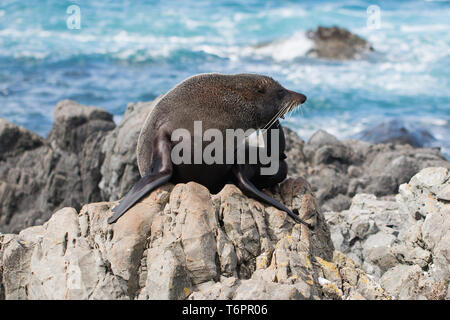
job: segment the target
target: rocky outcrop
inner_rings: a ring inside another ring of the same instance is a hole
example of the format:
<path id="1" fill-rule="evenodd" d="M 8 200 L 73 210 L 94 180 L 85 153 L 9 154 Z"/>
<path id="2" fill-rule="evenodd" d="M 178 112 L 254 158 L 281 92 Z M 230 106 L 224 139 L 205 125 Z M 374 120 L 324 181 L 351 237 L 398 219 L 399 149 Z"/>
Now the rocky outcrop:
<path id="1" fill-rule="evenodd" d="M 122 123 L 116 128 L 111 114 L 100 108 L 83 106 L 73 101 L 66 100 L 58 103 L 54 111 L 54 125 L 48 137 L 44 139 L 27 130 L 0 119 L 0 136 L 1 140 L 0 153 L 0 232 L 18 232 L 26 227 L 43 223 L 50 218 L 52 212 L 65 206 L 69 206 L 79 210 L 83 204 L 105 200 L 115 200 L 123 196 L 139 178 L 136 161 L 135 150 L 140 129 L 147 114 L 155 102 L 129 104 Z"/>
<path id="2" fill-rule="evenodd" d="M 373 275 L 390 294 L 400 299 L 450 299 L 449 283 L 450 276 L 450 169 L 440 167 L 430 167 L 422 170 L 407 183 L 400 186 L 399 193 L 395 199 L 377 199 L 374 195 L 360 194 L 354 197 L 350 209 L 342 212 L 325 212 L 325 216 L 330 228 L 334 246 L 360 264 L 367 273 Z"/>
<path id="3" fill-rule="evenodd" d="M 18 232 L 26 227 L 45 223 L 54 211 L 67 206 L 80 210 L 83 204 L 99 201 L 113 201 L 122 197 L 139 178 L 135 150 L 140 129 L 146 117 L 156 102 L 129 104 L 121 123 L 116 127 L 110 114 L 103 109 L 83 106 L 73 101 L 59 102 L 54 111 L 54 125 L 48 137 L 43 139 L 31 132 L 5 121 L 0 121 L 0 232 Z M 376 145 L 355 140 L 340 141 L 324 131 L 318 131 L 306 143 L 290 130 L 285 128 L 287 143 L 287 159 L 290 176 L 305 176 L 317 195 L 319 205 L 326 210 L 340 211 L 349 208 L 353 195 L 364 192 L 379 196 L 396 194 L 399 185 L 406 182 L 421 169 L 430 166 L 449 166 L 438 149 L 422 148 L 415 149 L 410 146 L 389 143 Z"/>
<path id="4" fill-rule="evenodd" d="M 353 59 L 360 58 L 366 55 L 370 52 L 374 50 L 371 45 L 367 41 L 343 28 L 337 27 L 324 27 L 320 26 L 315 30 L 310 30 L 307 32 L 307 36 L 314 41 L 314 48 L 309 51 L 308 54 L 310 56 L 328 59 L 339 60 Z"/>
<path id="5" fill-rule="evenodd" d="M 449 299 L 449 173 L 450 165 L 437 149 L 390 143 L 376 145 L 356 140 L 341 141 L 324 131 L 317 131 L 306 143 L 286 127 L 287 159 L 291 177 L 281 185 L 265 191 L 300 213 L 303 218 L 315 224 L 314 231 L 292 223 L 285 213 L 248 198 L 235 186 L 229 184 L 215 196 L 196 183 L 163 186 L 150 194 L 114 225 L 105 222 L 117 200 L 139 179 L 135 155 L 137 139 L 142 124 L 155 102 L 129 104 L 122 123 L 116 127 L 110 114 L 99 108 L 82 106 L 72 101 L 62 101 L 56 106 L 54 127 L 46 139 L 5 121 L 0 121 L 0 232 L 17 234 L 0 234 L 0 299 L 254 299 L 383 299 L 392 297 L 403 299 Z"/>
<path id="6" fill-rule="evenodd" d="M 17 126 L 5 120 L 0 118 L 0 161 L 7 159 L 5 158 L 13 157 L 22 153 L 25 151 L 35 149 L 43 145 L 43 139 L 34 133 L 30 131 L 23 128 Z"/>
<path id="7" fill-rule="evenodd" d="M 166 185 L 154 191 L 134 207 L 115 224 L 109 225 L 106 221 L 117 202 L 92 203 L 84 206 L 79 214 L 74 208 L 65 208 L 58 211 L 43 225 L 28 228 L 17 234 L 0 234 L 0 298 L 11 299 L 391 299 L 449 299 L 450 259 L 450 172 L 447 168 L 433 167 L 421 170 L 406 184 L 402 184 L 395 199 L 378 199 L 374 195 L 362 194 L 355 196 L 351 208 L 341 212 L 320 212 L 309 184 L 303 178 L 289 179 L 269 193 L 299 212 L 300 216 L 314 226 L 313 231 L 300 224 L 296 224 L 283 212 L 248 198 L 234 185 L 227 185 L 219 194 L 211 195 L 205 187 L 195 183 Z"/>
<path id="8" fill-rule="evenodd" d="M 115 125 L 112 119 L 112 115 L 99 108 L 82 106 L 72 101 L 61 101 L 56 107 L 54 112 L 55 124 L 48 138 L 44 140 L 31 132 L 13 125 L 3 120 L 0 123 L 1 146 L 0 161 L 0 232 L 17 232 L 27 226 L 41 224 L 50 218 L 51 213 L 56 209 L 66 206 L 80 207 L 83 203 L 101 200 L 97 186 L 100 177 L 99 166 L 102 160 L 101 155 L 96 147 L 102 141 L 104 133 L 113 129 Z"/>
<path id="9" fill-rule="evenodd" d="M 45 224 L 24 229 L 18 234 L 0 235 L 0 277 L 3 298 L 9 299 L 243 299 L 385 299 L 390 297 L 379 285 L 349 258 L 333 249 L 328 228 L 306 181 L 299 178 L 286 180 L 272 195 L 299 211 L 300 216 L 314 226 L 313 231 L 300 224 L 296 224 L 283 212 L 248 198 L 234 185 L 227 185 L 219 194 L 211 195 L 205 187 L 195 183 L 172 185 L 168 184 L 156 190 L 135 206 L 115 224 L 109 225 L 106 221 L 116 203 L 106 202 L 84 205 L 79 214 L 74 208 L 64 208 L 56 212 Z"/>
<path id="10" fill-rule="evenodd" d="M 388 143 L 375 145 L 370 143 L 357 140 L 348 140 L 340 141 L 335 137 L 320 129 L 305 143 L 297 138 L 293 132 L 287 132 L 287 159 L 290 175 L 305 176 L 311 185 L 323 210 L 328 211 L 339 211 L 348 209 L 354 196 L 359 193 L 367 193 L 382 196 L 395 195 L 400 185 L 409 181 L 412 176 L 424 168 L 435 166 L 450 168 L 450 164 L 436 148 L 414 148 L 408 145 Z"/>

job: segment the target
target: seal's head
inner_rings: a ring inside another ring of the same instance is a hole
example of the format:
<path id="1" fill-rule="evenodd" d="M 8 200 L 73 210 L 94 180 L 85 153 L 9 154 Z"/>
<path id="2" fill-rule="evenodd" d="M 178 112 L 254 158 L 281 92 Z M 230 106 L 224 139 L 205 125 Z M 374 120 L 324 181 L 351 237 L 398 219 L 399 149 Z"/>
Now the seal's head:
<path id="1" fill-rule="evenodd" d="M 299 105 L 306 101 L 306 97 L 302 94 L 286 89 L 271 77 L 255 74 L 238 74 L 228 75 L 213 73 L 206 73 L 193 76 L 183 81 L 162 97 L 154 109 L 160 110 L 152 115 L 158 119 L 164 119 L 170 122 L 174 128 L 190 128 L 195 120 L 203 120 L 203 129 L 216 128 L 220 130 L 241 128 L 245 130 L 249 128 L 255 129 L 268 128 L 280 117 L 293 110 Z M 154 123 L 149 126 L 159 126 Z"/>
<path id="2" fill-rule="evenodd" d="M 226 84 L 226 91 L 235 98 L 236 102 L 235 106 L 242 109 L 235 111 L 239 113 L 243 112 L 242 107 L 246 112 L 248 117 L 247 121 L 251 122 L 258 128 L 267 128 L 275 122 L 279 117 L 283 117 L 287 113 L 293 110 L 299 105 L 306 101 L 306 96 L 302 94 L 289 90 L 280 85 L 277 81 L 270 77 L 256 74 L 238 74 L 234 75 L 225 76 L 223 83 Z"/>

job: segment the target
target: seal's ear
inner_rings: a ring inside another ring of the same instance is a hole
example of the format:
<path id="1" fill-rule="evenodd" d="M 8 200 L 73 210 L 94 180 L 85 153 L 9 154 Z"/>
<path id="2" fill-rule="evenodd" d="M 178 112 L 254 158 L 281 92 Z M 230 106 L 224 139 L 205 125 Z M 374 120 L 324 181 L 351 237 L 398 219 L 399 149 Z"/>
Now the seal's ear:
<path id="1" fill-rule="evenodd" d="M 108 223 L 111 224 L 115 222 L 129 209 L 142 198 L 157 187 L 168 182 L 172 176 L 173 170 L 172 163 L 170 159 L 170 143 L 164 138 L 159 138 L 155 144 L 153 150 L 152 163 L 145 176 L 140 179 L 120 202 L 118 206 L 113 209 L 114 214 L 108 219 Z"/>
<path id="2" fill-rule="evenodd" d="M 257 83 L 255 90 L 259 93 L 261 94 L 265 94 L 266 92 L 266 88 L 263 84 L 259 83 L 258 85 Z"/>

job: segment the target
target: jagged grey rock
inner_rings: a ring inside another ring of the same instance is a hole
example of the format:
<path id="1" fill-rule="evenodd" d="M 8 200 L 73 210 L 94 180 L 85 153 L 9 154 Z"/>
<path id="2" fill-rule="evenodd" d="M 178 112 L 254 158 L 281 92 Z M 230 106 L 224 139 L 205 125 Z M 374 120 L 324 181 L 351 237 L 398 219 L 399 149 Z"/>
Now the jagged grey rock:
<path id="1" fill-rule="evenodd" d="M 2 137 L 14 139 L 16 143 L 7 143 L 8 139 L 2 140 L 3 152 L 0 156 L 0 232 L 17 232 L 28 226 L 41 224 L 49 219 L 53 210 L 68 206 L 80 208 L 83 203 L 101 200 L 99 191 L 97 187 L 100 176 L 100 165 L 102 158 L 96 146 L 101 143 L 103 134 L 115 127 L 110 114 L 99 108 L 82 106 L 73 101 L 66 100 L 58 103 L 54 112 L 55 122 L 48 138 L 44 140 L 22 128 L 1 122 L 0 131 L 4 133 Z M 11 150 L 11 144 L 17 149 Z"/>
<path id="2" fill-rule="evenodd" d="M 0 232 L 18 232 L 28 226 L 42 224 L 50 218 L 52 212 L 65 206 L 69 206 L 79 210 L 83 204 L 98 201 L 112 201 L 121 198 L 139 178 L 135 150 L 138 136 L 143 122 L 157 100 L 150 102 L 129 104 L 121 123 L 117 128 L 112 120 L 112 115 L 99 108 L 83 106 L 73 101 L 66 100 L 58 103 L 55 109 L 55 123 L 48 137 L 44 140 L 31 132 L 2 120 L 0 124 L 0 136 L 2 140 L 0 151 Z M 317 131 L 306 144 L 291 130 L 285 127 L 287 146 L 287 159 L 290 176 L 305 176 L 312 186 L 322 209 L 338 211 L 348 209 L 355 194 L 363 192 L 376 194 L 377 196 L 395 194 L 400 184 L 406 182 L 421 169 L 428 166 L 450 166 L 437 149 L 418 149 L 390 144 L 374 145 L 357 140 L 341 141 L 323 131 Z M 450 190 L 442 190 L 439 197 L 450 198 Z"/>
<path id="3" fill-rule="evenodd" d="M 312 187 L 301 179 L 291 179 L 267 192 L 279 200 L 322 220 L 319 207 L 341 211 L 351 206 L 348 211 L 325 213 L 332 233 L 320 232 L 309 238 L 276 210 L 247 198 L 234 186 L 228 186 L 214 197 L 198 184 L 160 188 L 133 209 L 137 213 L 123 216 L 128 227 L 107 227 L 105 220 L 113 203 L 88 204 L 77 214 L 83 203 L 104 200 L 117 200 L 139 179 L 134 150 L 141 124 L 153 103 L 130 104 L 121 125 L 115 129 L 110 115 L 101 109 L 82 106 L 74 102 L 62 101 L 55 110 L 55 126 L 47 139 L 43 139 L 26 130 L 5 122 L 0 122 L 0 137 L 13 137 L 14 143 L 4 145 L 0 158 L 1 231 L 18 232 L 26 226 L 37 225 L 14 235 L 1 235 L 0 298 L 115 298 L 163 299 L 240 298 L 251 298 L 246 288 L 257 283 L 261 297 L 275 285 L 280 285 L 278 298 L 314 299 L 323 298 L 375 299 L 388 297 L 377 285 L 378 278 L 395 297 L 424 298 L 448 298 L 448 237 L 447 210 L 449 198 L 448 164 L 437 149 L 419 149 L 393 144 L 374 145 L 356 140 L 339 140 L 323 131 L 318 132 L 306 143 L 290 130 L 286 128 L 287 152 L 291 176 L 306 176 Z M 68 264 L 67 277 L 54 280 L 44 267 L 48 263 Z M 403 265 L 420 267 L 407 272 L 409 276 L 397 283 L 387 276 L 401 272 Z M 426 169 L 401 188 L 396 203 L 393 197 L 401 183 L 406 182 L 421 169 L 428 166 L 442 167 Z M 48 288 L 65 278 L 65 285 L 54 292 Z M 51 221 L 52 208 L 73 207 L 59 210 Z M 345 255 L 332 250 L 331 239 Z M 62 234 L 64 224 L 72 231 Z M 61 251 L 64 259 L 52 255 Z M 410 281 L 420 282 L 419 290 Z M 22 265 L 21 270 L 12 269 L 18 264 Z M 35 243 L 49 248 L 35 248 Z"/>
<path id="4" fill-rule="evenodd" d="M 419 288 L 415 287 L 410 296 L 415 299 L 423 295 L 429 298 L 450 298 L 448 288 L 450 279 L 450 203 L 440 197 L 441 191 L 450 189 L 450 173 L 448 168 L 436 167 L 431 167 L 422 170 L 411 179 L 409 183 L 401 185 L 397 199 L 399 206 L 399 211 L 408 214 L 413 228 L 404 229 L 399 236 L 402 239 L 414 249 L 410 254 L 410 261 L 418 261 L 419 265 L 428 262 L 426 266 L 421 268 L 427 272 L 421 273 L 418 281 L 424 283 Z"/>
<path id="5" fill-rule="evenodd" d="M 341 211 L 349 208 L 353 197 L 359 193 L 375 194 L 377 196 L 395 195 L 400 185 L 407 182 L 422 169 L 428 167 L 443 167 L 450 168 L 450 162 L 445 159 L 438 149 L 432 148 L 414 148 L 410 145 L 394 144 L 390 143 L 374 145 L 370 143 L 357 140 L 346 140 L 340 141 L 330 134 L 322 130 L 316 131 L 306 143 L 302 141 L 295 143 L 294 134 L 286 128 L 288 145 L 295 145 L 297 150 L 287 147 L 287 159 L 290 176 L 304 176 L 312 186 L 323 211 Z M 442 192 L 442 197 L 449 197 L 448 190 Z"/>
<path id="6" fill-rule="evenodd" d="M 336 249 L 348 255 L 357 262 L 364 267 L 367 272 L 376 277 L 379 278 L 389 265 L 393 263 L 389 252 L 399 233 L 408 219 L 408 215 L 399 213 L 396 201 L 381 200 L 370 194 L 357 194 L 353 199 L 350 209 L 339 212 L 324 212 L 325 216 L 330 227 L 331 235 Z"/>
<path id="7" fill-rule="evenodd" d="M 58 103 L 54 110 L 54 125 L 47 138 L 44 139 L 27 130 L 0 119 L 0 136 L 1 140 L 0 155 L 0 232 L 18 232 L 26 227 L 43 223 L 49 219 L 52 212 L 65 206 L 70 206 L 79 210 L 83 204 L 103 200 L 116 200 L 126 193 L 139 178 L 139 174 L 136 163 L 135 148 L 142 123 L 155 102 L 129 104 L 122 123 L 116 128 L 111 114 L 100 108 L 83 106 L 73 101 L 65 100 Z"/>
<path id="8" fill-rule="evenodd" d="M 449 189 L 450 181 L 449 169 L 441 167 L 430 167 L 422 170 L 418 173 L 406 184 L 401 185 L 395 200 L 377 199 L 375 195 L 359 194 L 354 197 L 350 209 L 340 212 L 325 212 L 324 214 L 330 226 L 331 236 L 336 249 L 340 250 L 359 263 L 367 273 L 380 280 L 382 287 L 393 296 L 400 299 L 449 299 L 448 290 L 450 278 L 450 204 L 439 196 L 443 190 Z"/>
<path id="9" fill-rule="evenodd" d="M 27 150 L 32 150 L 44 144 L 44 142 L 42 138 L 36 134 L 28 130 L 21 127 L 15 125 L 5 120 L 0 118 L 0 161 L 5 159 L 9 157 L 13 157 Z"/>
<path id="10" fill-rule="evenodd" d="M 250 299 L 390 299 L 375 280 L 366 275 L 352 260 L 333 249 L 328 228 L 312 194 L 310 186 L 303 178 L 289 179 L 278 188 L 268 192 L 298 211 L 302 218 L 315 226 L 314 232 L 300 224 L 295 224 L 286 213 L 248 198 L 234 185 L 228 185 L 216 195 L 211 195 L 205 187 L 195 183 L 162 186 L 151 193 L 114 224 L 110 226 L 106 221 L 117 202 L 104 202 L 85 205 L 78 214 L 74 208 L 64 208 L 58 211 L 43 225 L 28 228 L 17 234 L 0 234 L 0 278 L 3 284 L 3 297 L 7 299 Z"/>

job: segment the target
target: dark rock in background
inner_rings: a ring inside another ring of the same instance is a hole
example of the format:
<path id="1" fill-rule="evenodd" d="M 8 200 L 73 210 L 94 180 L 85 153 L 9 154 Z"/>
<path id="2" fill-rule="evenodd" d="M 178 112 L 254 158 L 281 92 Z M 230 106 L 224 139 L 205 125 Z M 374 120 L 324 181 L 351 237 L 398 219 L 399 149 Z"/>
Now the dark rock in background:
<path id="1" fill-rule="evenodd" d="M 17 126 L 5 120 L 0 118 L 0 161 L 5 159 L 9 157 L 13 157 L 25 151 L 34 149 L 38 147 L 43 145 L 44 142 L 42 138 L 36 134 L 26 129 Z"/>
<path id="2" fill-rule="evenodd" d="M 315 45 L 314 49 L 310 50 L 308 54 L 310 56 L 321 58 L 336 60 L 343 60 L 359 58 L 374 50 L 371 45 L 367 41 L 343 28 L 335 27 L 324 27 L 320 26 L 315 30 L 309 30 L 307 33 L 307 37 L 313 40 Z"/>
<path id="3" fill-rule="evenodd" d="M 3 134 L 1 142 L 3 152 L 0 158 L 0 232 L 18 232 L 25 227 L 43 223 L 48 220 L 55 210 L 67 206 L 79 208 L 86 202 L 98 201 L 102 200 L 97 186 L 100 180 L 100 166 L 103 159 L 99 151 L 106 133 L 115 127 L 111 114 L 99 108 L 83 106 L 75 102 L 66 100 L 58 103 L 54 112 L 55 121 L 48 138 L 44 140 L 33 133 L 4 121 L 0 122 L 0 133 L 13 132 L 14 134 Z M 14 137 L 15 145 L 11 148 L 5 136 Z"/>
<path id="4" fill-rule="evenodd" d="M 68 99 L 58 103 L 54 111 L 54 124 L 47 138 L 43 139 L 32 132 L 0 119 L 0 232 L 16 233 L 27 227 L 44 223 L 48 220 L 54 211 L 66 207 L 72 207 L 78 210 L 86 203 L 120 199 L 139 178 L 135 153 L 138 135 L 145 118 L 155 102 L 129 104 L 122 123 L 116 128 L 111 114 L 101 108 L 84 106 Z"/>
<path id="5" fill-rule="evenodd" d="M 288 139 L 287 159 L 290 175 L 296 175 L 305 177 L 311 185 L 323 210 L 341 211 L 349 208 L 353 196 L 358 193 L 370 193 L 379 196 L 395 195 L 400 185 L 409 181 L 414 174 L 427 167 L 443 167 L 450 168 L 450 162 L 447 161 L 437 148 L 415 148 L 409 145 L 391 143 L 383 144 L 373 144 L 357 140 L 348 140 L 340 141 L 335 137 L 320 129 L 305 143 L 297 143 L 295 148 L 291 147 Z M 286 128 L 287 134 L 291 141 L 296 134 Z M 297 148 L 301 148 L 300 152 Z"/>
<path id="6" fill-rule="evenodd" d="M 373 127 L 362 131 L 355 138 L 377 144 L 378 143 L 386 143 L 390 142 L 398 144 L 408 144 L 414 147 L 419 147 L 428 146 L 436 140 L 431 133 L 424 129 L 413 127 L 398 119 L 393 119 L 380 123 Z"/>

